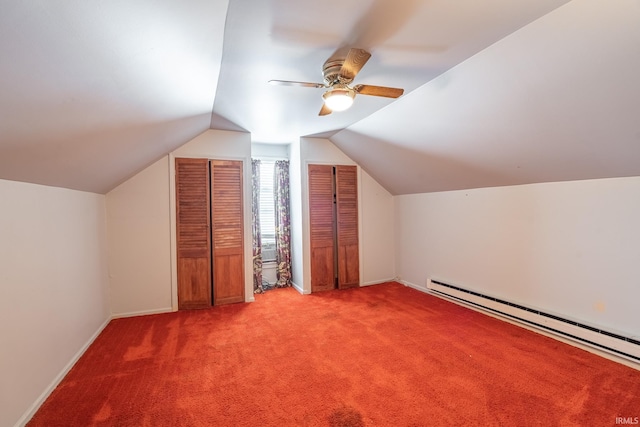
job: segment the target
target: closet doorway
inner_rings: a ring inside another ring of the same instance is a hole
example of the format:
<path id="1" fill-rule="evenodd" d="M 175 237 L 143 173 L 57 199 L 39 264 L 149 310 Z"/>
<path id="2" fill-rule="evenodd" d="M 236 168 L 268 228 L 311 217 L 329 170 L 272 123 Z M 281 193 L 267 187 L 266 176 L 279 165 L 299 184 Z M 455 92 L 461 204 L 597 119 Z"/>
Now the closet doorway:
<path id="1" fill-rule="evenodd" d="M 360 285 L 359 272 L 358 206 L 357 175 L 357 166 L 315 165 L 311 163 L 308 167 L 309 179 L 310 242 L 311 252 L 311 292 L 318 292 L 337 288 L 342 289 L 356 287 Z"/>
<path id="2" fill-rule="evenodd" d="M 176 190 L 177 275 L 178 279 L 178 309 L 206 308 L 215 305 L 244 302 L 244 244 L 243 215 L 243 165 L 241 161 L 233 161 L 175 158 Z"/>

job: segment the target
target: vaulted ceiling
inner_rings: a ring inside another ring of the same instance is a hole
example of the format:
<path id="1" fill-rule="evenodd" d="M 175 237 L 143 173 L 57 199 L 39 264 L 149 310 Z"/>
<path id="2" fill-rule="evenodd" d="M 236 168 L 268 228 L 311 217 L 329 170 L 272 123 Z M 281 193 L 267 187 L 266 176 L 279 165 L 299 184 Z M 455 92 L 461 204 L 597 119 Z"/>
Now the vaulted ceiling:
<path id="1" fill-rule="evenodd" d="M 329 138 L 393 194 L 401 194 L 541 182 L 640 175 L 640 3 L 636 0 L 486 0 L 318 1 L 302 0 L 152 0 L 102 2 L 34 0 L 0 0 L 0 178 L 104 193 L 210 127 L 250 132 L 254 142 L 289 143 L 304 135 Z M 327 58 L 342 55 L 350 46 L 370 50 L 372 57 L 355 79 L 357 83 L 402 87 L 406 93 L 397 100 L 359 95 L 351 109 L 319 118 L 323 89 L 268 85 L 270 79 L 322 82 L 321 66 Z"/>

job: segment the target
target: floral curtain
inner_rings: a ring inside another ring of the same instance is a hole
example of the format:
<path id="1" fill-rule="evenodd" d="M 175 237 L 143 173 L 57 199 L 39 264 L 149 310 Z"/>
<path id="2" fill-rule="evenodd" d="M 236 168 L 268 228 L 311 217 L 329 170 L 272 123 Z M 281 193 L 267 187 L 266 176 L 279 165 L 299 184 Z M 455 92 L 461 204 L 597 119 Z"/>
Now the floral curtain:
<path id="1" fill-rule="evenodd" d="M 259 201 L 260 201 L 260 160 L 252 159 L 252 218 L 253 264 L 253 275 L 254 293 L 263 293 L 262 280 L 262 246 L 260 228 Z"/>
<path id="2" fill-rule="evenodd" d="M 274 173 L 275 213 L 276 243 L 277 278 L 276 287 L 285 287 L 292 286 L 291 281 L 292 276 L 291 269 L 290 236 L 290 207 L 289 184 L 289 160 L 279 160 L 275 162 Z"/>

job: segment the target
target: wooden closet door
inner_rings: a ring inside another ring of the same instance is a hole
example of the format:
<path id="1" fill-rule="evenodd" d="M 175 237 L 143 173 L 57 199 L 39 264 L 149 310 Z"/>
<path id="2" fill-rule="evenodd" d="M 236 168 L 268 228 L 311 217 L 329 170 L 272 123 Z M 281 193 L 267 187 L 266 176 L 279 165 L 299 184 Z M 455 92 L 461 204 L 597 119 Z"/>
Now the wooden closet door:
<path id="1" fill-rule="evenodd" d="M 211 191 L 213 250 L 213 293 L 214 305 L 242 302 L 245 300 L 244 289 L 244 251 L 243 242 L 244 238 L 243 215 L 243 167 L 241 161 L 223 161 L 211 160 Z"/>
<path id="2" fill-rule="evenodd" d="M 207 159 L 176 159 L 175 164 L 176 188 L 176 206 L 177 210 L 176 221 L 177 243 L 178 309 L 189 309 L 211 307 L 211 299 L 210 222 L 209 179 L 209 165 Z"/>
<path id="3" fill-rule="evenodd" d="M 334 289 L 335 285 L 335 273 L 334 212 L 334 190 L 333 165 L 309 165 L 309 195 L 311 276 L 311 284 L 312 292 Z"/>
<path id="4" fill-rule="evenodd" d="M 358 203 L 357 180 L 357 166 L 336 166 L 336 202 L 337 222 L 336 226 L 337 236 L 338 287 L 341 289 L 359 286 L 359 250 L 358 227 Z"/>

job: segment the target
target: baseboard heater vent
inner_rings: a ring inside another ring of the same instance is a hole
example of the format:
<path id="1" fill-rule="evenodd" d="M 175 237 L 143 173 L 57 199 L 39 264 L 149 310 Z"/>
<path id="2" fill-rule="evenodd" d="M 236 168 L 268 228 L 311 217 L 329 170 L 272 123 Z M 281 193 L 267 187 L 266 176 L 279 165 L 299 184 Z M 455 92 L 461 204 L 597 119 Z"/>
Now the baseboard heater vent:
<path id="1" fill-rule="evenodd" d="M 462 288 L 436 280 L 428 280 L 428 288 L 432 293 L 437 294 L 490 311 L 569 338 L 631 360 L 635 362 L 640 362 L 640 340 L 624 336 L 547 313 L 521 305 Z"/>

